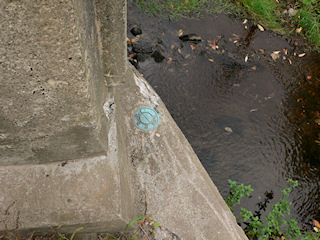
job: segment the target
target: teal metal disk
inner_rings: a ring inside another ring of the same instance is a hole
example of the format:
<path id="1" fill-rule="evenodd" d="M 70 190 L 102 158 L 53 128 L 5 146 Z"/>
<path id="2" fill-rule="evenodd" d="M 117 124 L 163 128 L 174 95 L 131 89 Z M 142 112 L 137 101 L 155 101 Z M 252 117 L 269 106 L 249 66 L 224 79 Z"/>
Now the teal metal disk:
<path id="1" fill-rule="evenodd" d="M 145 106 L 144 106 L 135 110 L 133 114 L 133 120 L 135 124 L 139 129 L 144 130 L 152 130 L 158 126 L 160 121 L 160 118 L 158 113 L 152 108 Z"/>

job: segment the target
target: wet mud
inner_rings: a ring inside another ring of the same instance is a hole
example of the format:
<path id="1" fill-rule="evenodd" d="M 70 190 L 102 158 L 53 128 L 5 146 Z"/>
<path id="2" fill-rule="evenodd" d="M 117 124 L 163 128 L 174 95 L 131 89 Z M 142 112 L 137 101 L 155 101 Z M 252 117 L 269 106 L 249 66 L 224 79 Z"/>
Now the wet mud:
<path id="1" fill-rule="evenodd" d="M 288 177 L 299 181 L 299 185 L 292 193 L 292 215 L 305 229 L 311 229 L 313 219 L 320 219 L 320 105 L 320 55 L 314 52 L 309 52 L 303 40 L 298 38 L 288 39 L 266 31 L 262 31 L 251 23 L 238 20 L 226 15 L 220 15 L 215 18 L 208 16 L 200 20 L 183 20 L 172 22 L 148 16 L 128 2 L 128 58 L 139 70 L 161 97 L 173 117 L 185 135 L 212 179 L 224 197 L 228 194 L 228 178 L 247 185 L 251 184 L 254 190 L 252 198 L 242 201 L 244 207 L 252 211 L 258 210 L 257 204 L 268 195 L 271 204 L 279 200 Z M 143 33 L 135 36 L 129 31 L 133 28 L 140 28 Z M 199 38 L 195 40 L 180 37 L 192 34 Z"/>

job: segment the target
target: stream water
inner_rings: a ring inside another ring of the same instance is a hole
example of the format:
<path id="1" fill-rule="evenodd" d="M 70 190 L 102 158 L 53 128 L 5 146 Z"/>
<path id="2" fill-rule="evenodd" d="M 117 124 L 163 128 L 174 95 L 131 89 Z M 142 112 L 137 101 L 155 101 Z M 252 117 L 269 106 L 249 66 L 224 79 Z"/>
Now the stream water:
<path id="1" fill-rule="evenodd" d="M 148 50 L 133 54 L 129 46 L 130 59 L 153 87 L 163 100 L 171 114 L 189 141 L 210 176 L 224 198 L 228 193 L 228 179 L 235 180 L 246 185 L 250 184 L 254 190 L 252 198 L 242 201 L 243 206 L 252 211 L 257 210 L 257 203 L 272 193 L 271 204 L 279 200 L 288 177 L 299 181 L 299 186 L 292 192 L 292 215 L 305 229 L 311 229 L 312 219 L 320 219 L 320 141 L 319 117 L 320 105 L 320 56 L 316 53 L 306 51 L 302 41 L 282 38 L 267 31 L 262 31 L 249 23 L 243 23 L 226 15 L 220 15 L 216 18 L 209 17 L 199 20 L 181 20 L 177 22 L 161 21 L 154 17 L 148 17 L 136 7 L 128 2 L 128 36 L 138 48 Z M 179 36 L 180 29 L 186 34 L 194 33 L 203 39 L 198 43 L 180 41 Z M 140 27 L 143 34 L 135 37 L 129 32 L 132 27 Z M 275 61 L 270 54 L 274 51 L 281 51 L 274 54 Z"/>

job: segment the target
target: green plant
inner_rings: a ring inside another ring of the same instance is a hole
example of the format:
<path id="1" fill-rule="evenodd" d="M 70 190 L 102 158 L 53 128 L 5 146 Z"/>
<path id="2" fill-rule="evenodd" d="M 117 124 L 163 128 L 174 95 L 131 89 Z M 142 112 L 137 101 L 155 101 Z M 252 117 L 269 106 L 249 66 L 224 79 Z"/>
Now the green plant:
<path id="1" fill-rule="evenodd" d="M 244 196 L 249 197 L 253 190 L 250 185 L 246 186 L 242 185 L 244 184 L 237 185 L 237 181 L 228 180 L 229 184 L 229 194 L 226 200 L 227 205 L 228 205 L 232 212 L 234 211 L 233 207 L 237 205 L 239 205 L 241 200 Z"/>
<path id="2" fill-rule="evenodd" d="M 307 232 L 302 234 L 297 222 L 293 219 L 286 220 L 289 214 L 290 216 L 290 203 L 287 201 L 292 189 L 298 186 L 298 182 L 289 179 L 286 187 L 282 191 L 283 195 L 279 201 L 271 206 L 269 214 L 265 214 L 263 219 L 259 210 L 254 213 L 244 208 L 241 208 L 240 218 L 246 226 L 244 230 L 247 235 L 250 239 L 262 239 L 266 240 L 271 239 L 296 239 L 300 237 L 305 240 L 320 239 L 320 231 L 316 232 Z M 248 198 L 253 190 L 250 186 L 238 185 L 236 181 L 229 180 L 230 187 L 229 188 L 229 194 L 226 201 L 231 210 L 234 211 L 233 207 L 240 204 L 241 198 L 245 196 Z M 265 205 L 270 201 L 265 201 L 261 206 Z M 260 210 L 265 208 L 264 206 Z M 316 225 L 315 229 L 317 229 Z"/>
<path id="3" fill-rule="evenodd" d="M 70 238 L 67 237 L 66 234 L 60 233 L 59 229 L 63 226 L 61 225 L 59 225 L 57 229 L 58 239 L 59 240 L 73 240 L 75 236 L 76 233 L 81 230 L 85 228 L 84 227 L 80 227 L 75 230 L 72 234 Z"/>

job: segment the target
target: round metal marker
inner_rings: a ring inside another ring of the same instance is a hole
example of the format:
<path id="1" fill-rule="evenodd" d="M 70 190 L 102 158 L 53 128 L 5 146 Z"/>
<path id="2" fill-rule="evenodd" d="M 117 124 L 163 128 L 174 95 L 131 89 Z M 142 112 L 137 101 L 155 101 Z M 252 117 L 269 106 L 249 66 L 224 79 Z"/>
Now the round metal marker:
<path id="1" fill-rule="evenodd" d="M 152 130 L 158 126 L 160 121 L 159 114 L 152 108 L 145 106 L 144 106 L 135 110 L 133 114 L 133 120 L 135 124 L 139 129 L 144 130 Z"/>

